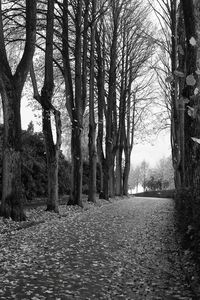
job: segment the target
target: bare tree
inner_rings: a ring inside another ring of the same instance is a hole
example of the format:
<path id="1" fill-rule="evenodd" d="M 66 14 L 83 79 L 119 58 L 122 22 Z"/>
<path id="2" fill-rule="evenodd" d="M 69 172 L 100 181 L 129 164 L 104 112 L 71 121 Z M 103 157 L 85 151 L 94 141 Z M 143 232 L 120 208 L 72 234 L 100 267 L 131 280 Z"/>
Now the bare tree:
<path id="1" fill-rule="evenodd" d="M 147 23 L 148 8 L 142 5 L 142 3 L 137 1 L 129 2 L 131 1 L 109 1 L 110 5 L 106 16 L 102 17 L 98 24 L 96 32 L 97 56 L 97 68 L 98 74 L 97 78 L 98 96 L 98 132 L 97 141 L 98 157 L 103 174 L 102 178 L 102 193 L 99 195 L 107 199 L 111 196 L 123 194 L 123 176 L 124 166 L 122 166 L 123 157 L 126 149 L 126 156 L 127 162 L 124 175 L 124 181 L 126 188 L 128 185 L 128 176 L 130 168 L 130 157 L 133 144 L 134 122 L 134 113 L 135 109 L 133 92 L 134 88 L 134 83 L 141 75 L 143 66 L 151 56 L 153 52 L 152 43 L 144 24 Z M 105 133 L 103 129 L 105 123 Z M 105 136 L 105 145 L 103 141 Z"/>
<path id="2" fill-rule="evenodd" d="M 1 208 L 1 214 L 5 217 L 11 217 L 13 220 L 20 221 L 25 219 L 25 215 L 22 206 L 22 195 L 21 172 L 21 125 L 20 110 L 21 96 L 25 81 L 30 68 L 35 49 L 36 31 L 36 5 L 37 1 L 33 0 L 26 0 L 26 12 L 25 16 L 26 24 L 26 36 L 23 54 L 21 59 L 13 75 L 9 64 L 6 49 L 4 35 L 5 27 L 3 23 L 2 16 L 3 12 L 2 1 L 0 1 L 0 79 L 1 95 L 3 104 L 4 126 L 4 138 L 3 161 L 3 184 Z"/>
<path id="3" fill-rule="evenodd" d="M 48 183 L 48 189 L 47 210 L 58 212 L 58 165 L 59 155 L 61 144 L 61 127 L 60 112 L 53 106 L 52 102 L 54 86 L 53 58 L 53 38 L 54 30 L 53 32 L 54 22 L 54 1 L 48 0 L 47 14 L 46 37 L 45 62 L 45 68 L 44 83 L 42 88 L 41 93 L 39 93 L 36 79 L 34 71 L 33 65 L 30 72 L 34 91 L 34 98 L 41 104 L 42 108 L 42 118 L 43 130 L 45 141 L 46 155 L 47 161 Z M 53 112 L 55 120 L 56 134 L 56 143 L 54 144 L 53 134 L 52 130 L 51 119 L 51 112 Z"/>
<path id="4" fill-rule="evenodd" d="M 91 38 L 90 60 L 90 82 L 89 89 L 90 87 L 89 102 L 89 191 L 88 200 L 92 202 L 96 202 L 96 172 L 97 164 L 96 137 L 96 125 L 95 120 L 94 101 L 94 97 L 95 95 L 94 90 L 95 78 L 94 67 L 95 59 L 94 61 L 95 47 L 95 38 L 96 24 L 95 20 L 96 16 L 96 0 L 92 0 L 92 13 L 91 34 Z"/>
<path id="5" fill-rule="evenodd" d="M 158 19 L 162 34 L 162 39 L 158 43 L 161 49 L 162 55 L 160 60 L 161 64 L 157 69 L 157 73 L 160 85 L 164 92 L 165 98 L 165 104 L 168 111 L 170 111 L 171 129 L 171 141 L 173 164 L 175 172 L 175 184 L 177 188 L 184 185 L 185 177 L 184 154 L 183 148 L 184 142 L 184 104 L 181 98 L 180 92 L 181 87 L 180 83 L 182 79 L 180 76 L 183 70 L 180 64 L 180 57 L 183 53 L 183 45 L 178 44 L 178 36 L 177 32 L 181 28 L 182 15 L 180 15 L 181 11 L 181 7 L 178 8 L 178 1 L 157 0 L 158 9 L 152 6 Z M 178 21 L 178 15 L 180 16 Z"/>
<path id="6" fill-rule="evenodd" d="M 97 148 L 98 160 L 100 168 L 100 191 L 99 198 L 101 198 L 105 199 L 108 194 L 108 192 L 106 192 L 107 185 L 106 168 L 105 164 L 106 164 L 105 156 L 103 148 L 104 127 L 105 121 L 104 115 L 105 109 L 105 53 L 105 27 L 103 21 L 101 17 L 100 22 L 99 29 L 96 28 L 95 37 L 96 42 L 97 62 L 97 83 L 98 105 L 98 121 L 97 144 Z"/>
<path id="7" fill-rule="evenodd" d="M 149 24 L 147 16 L 149 11 L 149 7 L 140 4 L 142 3 L 134 2 L 130 10 L 130 7 L 124 9 L 123 19 L 121 27 L 122 33 L 121 71 L 121 78 L 119 104 L 118 131 L 118 136 L 116 148 L 117 149 L 116 158 L 116 193 L 128 195 L 128 180 L 130 169 L 131 152 L 132 152 L 134 140 L 135 126 L 138 120 L 135 114 L 139 113 L 140 108 L 137 104 L 141 101 L 137 94 L 137 90 L 141 89 L 141 83 L 143 86 L 143 90 L 146 90 L 147 86 L 143 85 L 141 80 L 139 84 L 139 79 L 142 75 L 150 85 L 150 81 L 146 75 L 148 67 L 144 68 L 145 65 L 148 66 L 148 62 L 154 52 L 154 41 L 148 37 L 150 35 L 149 28 Z M 124 166 L 122 166 L 122 158 L 124 154 Z M 135 12 L 134 20 L 132 17 Z"/>
<path id="8" fill-rule="evenodd" d="M 87 22 L 88 14 L 87 12 L 88 8 L 88 1 L 85 1 L 85 7 L 83 7 L 83 0 L 77 0 L 74 4 L 74 17 L 69 20 L 71 15 L 70 11 L 71 7 L 68 0 L 63 0 L 62 37 L 62 48 L 63 68 L 63 72 L 66 88 L 66 105 L 71 121 L 72 126 L 71 135 L 71 148 L 72 170 L 71 192 L 70 199 L 68 204 L 76 204 L 82 207 L 82 144 L 81 146 L 83 123 L 83 117 L 86 105 L 86 79 L 87 71 L 86 59 L 88 48 L 87 44 L 88 36 L 87 34 L 88 30 Z M 69 35 L 70 22 L 74 22 L 73 26 L 75 29 L 74 41 L 71 41 Z M 71 63 L 71 56 L 74 56 L 74 72 Z M 84 19 L 84 35 L 82 37 L 82 29 L 83 19 Z M 72 47 L 73 52 L 70 51 L 70 43 Z M 83 10 L 85 14 L 84 18 L 83 17 Z"/>

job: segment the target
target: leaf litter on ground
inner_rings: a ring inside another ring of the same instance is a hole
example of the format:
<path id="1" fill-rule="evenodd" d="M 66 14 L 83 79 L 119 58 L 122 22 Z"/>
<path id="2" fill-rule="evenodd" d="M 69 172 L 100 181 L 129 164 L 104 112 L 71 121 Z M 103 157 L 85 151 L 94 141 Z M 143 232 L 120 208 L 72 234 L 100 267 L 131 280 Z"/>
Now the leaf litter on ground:
<path id="1" fill-rule="evenodd" d="M 25 226 L 19 230 L 12 228 L 12 221 L 8 221 L 8 231 L 1 234 L 0 279 L 0 299 L 58 299 L 153 299 L 192 299 L 192 293 L 185 280 L 181 267 L 178 252 L 178 245 L 175 239 L 175 231 L 173 215 L 173 205 L 172 200 L 142 200 L 138 198 L 118 198 L 119 201 L 100 202 L 96 205 L 87 202 L 84 209 L 70 206 L 59 206 L 60 214 L 45 212 L 44 207 L 26 210 L 27 220 L 24 224 L 35 222 L 29 227 Z"/>

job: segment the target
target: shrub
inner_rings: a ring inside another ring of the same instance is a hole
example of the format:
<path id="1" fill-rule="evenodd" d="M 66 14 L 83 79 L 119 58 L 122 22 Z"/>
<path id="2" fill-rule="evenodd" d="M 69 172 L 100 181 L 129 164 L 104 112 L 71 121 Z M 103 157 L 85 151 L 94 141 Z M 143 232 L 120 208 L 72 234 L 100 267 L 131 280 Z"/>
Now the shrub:
<path id="1" fill-rule="evenodd" d="M 46 197 L 48 192 L 48 180 L 47 175 L 46 154 L 45 149 L 44 138 L 42 133 L 35 133 L 34 130 L 33 125 L 30 123 L 27 130 L 22 131 L 22 151 L 21 155 L 22 161 L 22 181 L 23 195 L 26 200 L 30 200 L 37 197 Z M 59 185 L 59 195 L 70 194 L 71 182 L 71 163 L 66 160 L 62 152 L 60 150 L 59 159 L 58 177 Z M 89 163 L 85 160 L 83 163 L 83 193 L 89 194 L 88 193 Z M 2 152 L 0 149 L 0 194 L 2 190 Z M 100 191 L 100 174 L 99 167 L 97 164 L 97 190 Z M 0 136 L 2 133 L 0 131 Z"/>
<path id="2" fill-rule="evenodd" d="M 178 223 L 178 227 L 182 234 L 182 245 L 184 249 L 188 249 L 192 250 L 194 257 L 200 266 L 200 197 L 196 195 L 195 190 L 187 188 L 183 188 L 176 191 L 175 202 L 176 200 L 176 212 Z"/>

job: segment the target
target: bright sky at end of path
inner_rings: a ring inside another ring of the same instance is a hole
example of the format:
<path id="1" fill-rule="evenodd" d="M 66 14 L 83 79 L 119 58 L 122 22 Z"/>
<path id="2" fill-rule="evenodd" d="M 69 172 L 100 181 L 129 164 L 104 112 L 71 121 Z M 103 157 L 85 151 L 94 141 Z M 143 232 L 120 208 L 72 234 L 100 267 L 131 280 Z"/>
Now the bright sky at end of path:
<path id="1" fill-rule="evenodd" d="M 133 167 L 137 166 L 138 165 L 143 161 L 145 160 L 152 167 L 156 166 L 156 165 L 159 161 L 161 159 L 164 157 L 168 157 L 171 155 L 170 134 L 170 133 L 165 131 L 165 132 L 159 134 L 157 137 L 151 144 L 149 143 L 134 145 L 133 148 L 131 158 L 131 163 Z"/>

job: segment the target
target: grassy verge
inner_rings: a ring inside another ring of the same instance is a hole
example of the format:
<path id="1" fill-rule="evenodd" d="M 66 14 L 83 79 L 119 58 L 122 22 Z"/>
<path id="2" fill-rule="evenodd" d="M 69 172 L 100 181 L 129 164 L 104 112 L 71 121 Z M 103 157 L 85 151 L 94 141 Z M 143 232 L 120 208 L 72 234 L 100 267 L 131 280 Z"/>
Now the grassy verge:
<path id="1" fill-rule="evenodd" d="M 174 195 L 175 191 L 173 190 L 163 190 L 161 191 L 148 191 L 140 193 L 133 194 L 136 196 L 139 197 L 148 197 L 163 198 L 174 198 Z"/>

